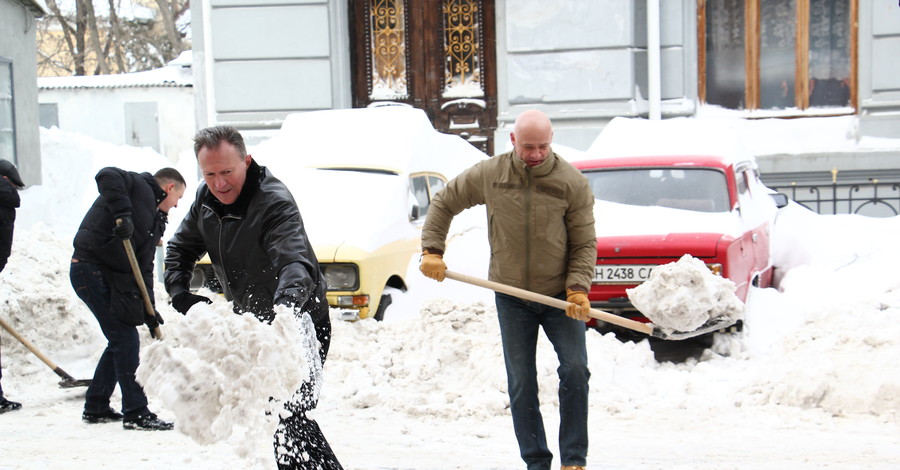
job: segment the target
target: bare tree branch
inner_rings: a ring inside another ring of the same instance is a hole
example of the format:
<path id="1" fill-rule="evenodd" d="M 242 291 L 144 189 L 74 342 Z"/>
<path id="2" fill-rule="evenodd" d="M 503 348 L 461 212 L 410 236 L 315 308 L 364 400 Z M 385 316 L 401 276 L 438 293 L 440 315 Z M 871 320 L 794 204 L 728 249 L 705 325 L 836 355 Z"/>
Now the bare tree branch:
<path id="1" fill-rule="evenodd" d="M 156 2 L 162 17 L 163 29 L 171 45 L 172 49 L 179 52 L 182 50 L 181 37 L 176 28 L 175 21 L 173 14 L 173 2 L 169 2 L 168 0 L 156 0 Z M 167 60 L 173 60 L 174 56 L 170 57 L 167 57 Z"/>
<path id="2" fill-rule="evenodd" d="M 108 40 L 112 42 L 113 46 L 114 54 L 119 73 L 123 73 L 127 71 L 120 41 L 121 32 L 121 28 L 115 6 L 115 0 L 108 0 L 110 15 L 110 31 L 108 35 Z"/>
<path id="3" fill-rule="evenodd" d="M 184 50 L 190 48 L 189 42 L 184 39 L 186 33 L 180 29 L 179 19 L 190 8 L 189 0 L 154 0 L 148 7 L 156 10 L 155 18 L 144 15 L 122 17 L 120 13 L 118 0 L 107 0 L 109 7 L 109 15 L 97 16 L 91 0 L 74 0 L 72 10 L 66 11 L 59 0 L 46 0 L 51 13 L 40 23 L 38 39 L 39 43 L 38 66 L 41 76 L 64 74 L 83 75 L 87 73 L 101 74 L 134 72 L 160 67 L 176 57 Z"/>
<path id="4" fill-rule="evenodd" d="M 94 53 L 97 63 L 95 74 L 109 74 L 110 72 L 103 49 L 100 42 L 98 29 L 99 25 L 94 10 L 92 0 L 84 0 L 82 4 L 85 10 L 85 16 L 87 24 L 88 39 L 91 49 Z"/>

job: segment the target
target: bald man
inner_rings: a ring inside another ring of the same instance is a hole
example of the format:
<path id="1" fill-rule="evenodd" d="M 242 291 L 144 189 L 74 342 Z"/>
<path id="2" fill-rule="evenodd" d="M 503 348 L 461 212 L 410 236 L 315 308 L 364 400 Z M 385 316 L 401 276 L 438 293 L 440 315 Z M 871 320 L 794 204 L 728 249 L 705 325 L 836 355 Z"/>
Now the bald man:
<path id="1" fill-rule="evenodd" d="M 539 404 L 536 365 L 536 348 L 539 331 L 542 327 L 558 356 L 560 419 L 559 445 L 563 470 L 583 469 L 586 464 L 589 373 L 585 345 L 585 323 L 590 305 L 587 295 L 593 276 L 597 253 L 593 212 L 593 196 L 585 176 L 551 150 L 553 132 L 550 119 L 541 111 L 529 110 L 519 116 L 510 135 L 514 150 L 480 162 L 453 179 L 432 201 L 422 233 L 423 254 L 419 270 L 428 277 L 442 282 L 447 268 L 442 258 L 447 234 L 453 217 L 466 209 L 479 204 L 486 205 L 491 257 L 489 271 L 489 280 L 570 301 L 569 309 L 562 310 L 500 293 L 495 294 L 507 374 L 511 413 L 521 455 L 529 470 L 550 470 L 553 456 L 548 447 Z"/>

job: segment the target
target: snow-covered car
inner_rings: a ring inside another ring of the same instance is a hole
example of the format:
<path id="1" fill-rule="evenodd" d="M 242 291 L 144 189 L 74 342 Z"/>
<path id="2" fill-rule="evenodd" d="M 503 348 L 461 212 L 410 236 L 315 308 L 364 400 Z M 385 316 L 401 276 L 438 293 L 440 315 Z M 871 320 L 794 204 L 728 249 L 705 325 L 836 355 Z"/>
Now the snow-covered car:
<path id="1" fill-rule="evenodd" d="M 460 137 L 436 132 L 423 110 L 407 107 L 388 106 L 374 108 L 320 111 L 289 115 L 277 135 L 250 149 L 250 153 L 288 186 L 297 201 L 309 237 L 328 285 L 327 297 L 330 306 L 338 310 L 341 318 L 348 320 L 371 318 L 382 320 L 391 301 L 392 292 L 407 291 L 407 272 L 419 273 L 415 268 L 421 251 L 421 230 L 432 196 L 457 174 L 487 156 Z M 195 272 L 196 284 L 201 286 L 213 271 L 200 261 Z"/>
<path id="2" fill-rule="evenodd" d="M 742 150 L 733 134 L 706 123 L 679 119 L 672 122 L 616 118 L 587 152 L 588 159 L 572 162 L 587 178 L 594 194 L 597 238 L 597 263 L 589 298 L 593 307 L 640 321 L 648 321 L 629 301 L 626 290 L 646 281 L 657 266 L 676 261 L 687 253 L 704 261 L 711 271 L 734 281 L 738 298 L 746 302 L 750 286 L 769 287 L 773 279 L 770 238 L 778 208 L 786 204 L 787 200 L 762 184 L 755 158 Z M 593 321 L 592 325 L 602 330 L 614 330 L 611 326 Z M 695 141 L 697 132 L 710 142 Z"/>

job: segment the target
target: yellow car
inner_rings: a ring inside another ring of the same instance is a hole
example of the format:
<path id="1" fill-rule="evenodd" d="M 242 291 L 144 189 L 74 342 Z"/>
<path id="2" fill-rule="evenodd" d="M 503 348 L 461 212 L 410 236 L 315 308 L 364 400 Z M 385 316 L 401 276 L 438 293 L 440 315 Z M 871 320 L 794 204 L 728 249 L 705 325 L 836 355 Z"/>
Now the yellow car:
<path id="1" fill-rule="evenodd" d="M 407 275 L 418 275 L 421 229 L 432 197 L 460 172 L 487 156 L 459 137 L 436 132 L 422 110 L 404 107 L 320 111 L 289 115 L 278 135 L 249 150 L 259 164 L 267 167 L 288 186 L 298 204 L 307 231 L 328 286 L 327 298 L 330 306 L 345 320 L 372 318 L 382 321 L 394 295 L 407 290 Z M 196 267 L 194 286 L 216 287 L 208 258 L 204 257 Z"/>

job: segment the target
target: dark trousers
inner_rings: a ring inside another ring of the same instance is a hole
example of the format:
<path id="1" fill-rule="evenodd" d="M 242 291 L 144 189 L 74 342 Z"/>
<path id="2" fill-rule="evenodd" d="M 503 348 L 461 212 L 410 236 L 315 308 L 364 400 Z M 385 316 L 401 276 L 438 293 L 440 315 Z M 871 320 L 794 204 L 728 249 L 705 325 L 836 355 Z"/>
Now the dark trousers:
<path id="1" fill-rule="evenodd" d="M 4 397 L 2 389 L 2 383 L 0 383 L 0 399 L 2 399 Z M 2 360 L 0 360 L 0 380 L 2 380 Z M 2 352 L 0 352 L 0 358 L 2 358 Z"/>
<path id="2" fill-rule="evenodd" d="M 274 443 L 277 466 L 279 470 L 343 470 L 343 469 L 316 421 L 308 417 L 307 413 L 317 406 L 317 398 L 314 388 L 315 377 L 311 377 L 308 381 L 304 382 L 289 403 L 284 405 L 289 415 L 282 414 L 274 438 Z M 331 339 L 331 326 L 327 311 L 327 303 L 322 303 L 324 312 L 315 312 L 313 316 L 315 323 L 315 336 L 319 343 L 319 359 L 324 366 Z"/>
<path id="3" fill-rule="evenodd" d="M 86 393 L 85 400 L 85 412 L 102 412 L 108 409 L 111 396 L 118 383 L 122 396 L 122 412 L 128 419 L 148 413 L 147 398 L 142 388 L 135 380 L 135 373 L 139 363 L 140 341 L 137 328 L 120 321 L 110 313 L 110 289 L 108 281 L 99 266 L 82 262 L 72 262 L 70 269 L 70 281 L 77 295 L 87 306 L 96 318 L 108 343 L 96 367 L 92 382 Z"/>
<path id="4" fill-rule="evenodd" d="M 568 317 L 563 310 L 500 293 L 496 293 L 496 302 L 507 374 L 511 413 L 521 456 L 527 465 L 528 470 L 550 470 L 553 456 L 548 447 L 539 402 L 536 363 L 536 349 L 539 331 L 541 327 L 555 349 L 560 364 L 558 370 L 560 419 L 559 442 L 562 465 L 585 465 L 588 446 L 588 383 L 590 375 L 588 368 L 585 341 L 585 323 Z"/>
<path id="5" fill-rule="evenodd" d="M 316 405 L 311 382 L 304 382 L 301 388 L 285 407 L 290 414 L 281 417 L 274 438 L 274 442 L 277 466 L 278 470 L 343 470 L 343 469 L 316 421 L 307 417 L 307 412 L 314 409 Z"/>

